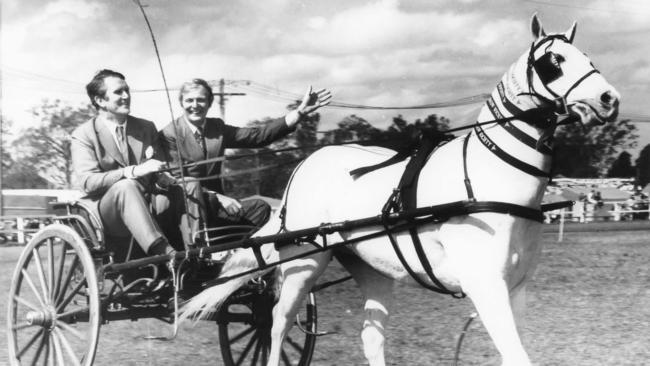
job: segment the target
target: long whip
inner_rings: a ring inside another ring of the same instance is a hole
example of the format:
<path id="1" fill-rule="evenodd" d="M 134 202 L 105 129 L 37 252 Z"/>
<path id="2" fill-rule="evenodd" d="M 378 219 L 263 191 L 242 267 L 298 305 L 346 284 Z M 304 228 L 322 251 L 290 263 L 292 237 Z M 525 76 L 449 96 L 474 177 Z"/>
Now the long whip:
<path id="1" fill-rule="evenodd" d="M 149 33 L 151 37 L 156 56 L 157 62 L 159 66 L 161 75 L 163 82 L 172 124 L 175 136 L 175 142 L 177 154 L 176 158 L 178 166 L 182 166 L 182 161 L 180 157 L 180 147 L 178 139 L 178 133 L 176 124 L 174 122 L 173 108 L 171 102 L 170 94 L 165 75 L 157 44 L 154 33 L 143 6 L 139 0 L 133 0 L 140 10 L 146 23 Z M 189 204 L 186 189 L 187 182 L 186 182 L 183 169 L 180 169 L 180 175 L 182 187 L 182 191 L 185 207 L 189 207 Z M 185 244 L 185 251 L 189 249 L 186 242 Z M 191 229 L 188 222 L 188 229 Z"/>

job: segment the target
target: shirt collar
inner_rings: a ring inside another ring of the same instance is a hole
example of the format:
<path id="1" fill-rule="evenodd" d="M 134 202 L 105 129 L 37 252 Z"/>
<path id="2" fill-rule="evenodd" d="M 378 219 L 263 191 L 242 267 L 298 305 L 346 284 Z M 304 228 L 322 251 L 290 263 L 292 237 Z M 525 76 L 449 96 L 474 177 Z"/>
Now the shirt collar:
<path id="1" fill-rule="evenodd" d="M 189 128 L 192 133 L 195 134 L 198 130 L 197 126 L 194 125 L 194 124 L 187 120 L 187 119 L 184 115 L 182 119 L 183 119 Z M 205 130 L 206 121 L 204 120 L 202 125 L 201 128 L 202 128 L 204 132 Z"/>
<path id="2" fill-rule="evenodd" d="M 105 118 L 100 115 L 100 116 L 97 117 L 98 120 L 106 126 L 113 136 L 117 135 L 116 134 L 116 129 L 119 125 L 124 127 L 124 132 L 126 135 L 126 130 L 128 121 L 128 117 L 123 124 L 119 124 L 115 122 Z"/>

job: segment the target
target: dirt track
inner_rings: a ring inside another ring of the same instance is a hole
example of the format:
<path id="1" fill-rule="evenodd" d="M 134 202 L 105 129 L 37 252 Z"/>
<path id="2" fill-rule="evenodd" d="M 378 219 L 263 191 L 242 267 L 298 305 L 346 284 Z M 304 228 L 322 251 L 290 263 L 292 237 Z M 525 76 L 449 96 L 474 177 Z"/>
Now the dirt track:
<path id="1" fill-rule="evenodd" d="M 543 258 L 529 291 L 528 321 L 523 336 L 526 347 L 536 365 L 640 365 L 650 363 L 650 271 L 647 260 L 650 256 L 650 235 L 648 231 L 567 232 L 563 243 L 556 243 L 557 233 L 544 233 Z M 399 288 L 395 291 L 399 306 L 391 319 L 388 330 L 387 358 L 390 365 L 451 365 L 457 336 L 472 308 L 469 300 L 457 300 L 413 288 Z M 221 364 L 215 324 L 204 322 L 193 328 L 185 325 L 174 342 L 146 341 L 142 336 L 166 334 L 172 330 L 170 326 L 153 319 L 135 322 L 123 321 L 102 326 L 96 365 L 208 365 Z M 346 282 L 318 293 L 320 329 L 338 332 L 318 339 L 313 365 L 365 365 L 358 335 L 361 324 L 361 299 L 353 282 Z M 461 365 L 499 365 L 499 357 L 478 320 L 472 325 L 461 354 Z M 20 247 L 0 248 L 0 291 L 7 292 L 10 276 Z M 0 355 L 6 354 L 5 317 L 5 303 L 3 299 L 0 314 L 3 330 L 0 334 Z M 334 262 L 325 276 L 332 279 L 341 276 L 339 266 Z M 7 363 L 3 355 L 0 365 Z"/>

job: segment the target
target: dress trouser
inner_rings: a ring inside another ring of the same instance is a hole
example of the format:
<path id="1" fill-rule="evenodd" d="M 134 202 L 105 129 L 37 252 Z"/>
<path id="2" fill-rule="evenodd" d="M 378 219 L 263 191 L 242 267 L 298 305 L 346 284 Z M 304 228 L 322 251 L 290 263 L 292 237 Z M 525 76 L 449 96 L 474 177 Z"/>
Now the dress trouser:
<path id="1" fill-rule="evenodd" d="M 157 195 L 155 203 L 156 216 L 157 220 L 163 227 L 166 236 L 172 245 L 178 250 L 182 250 L 181 245 L 184 244 L 190 246 L 194 244 L 194 235 L 200 228 L 202 221 L 206 216 L 204 199 L 200 182 L 189 182 L 185 183 L 186 195 L 184 198 L 182 185 L 174 185 L 169 187 L 165 195 Z"/>
<path id="2" fill-rule="evenodd" d="M 149 204 L 146 198 L 147 193 L 144 187 L 139 181 L 132 179 L 122 179 L 110 187 L 104 194 L 99 201 L 98 206 L 99 216 L 101 219 L 105 230 L 108 235 L 120 238 L 129 238 L 131 234 L 146 254 L 151 244 L 164 236 L 150 211 Z"/>
<path id="3" fill-rule="evenodd" d="M 216 218 L 216 225 L 233 225 L 242 224 L 260 227 L 268 221 L 271 211 L 270 205 L 266 202 L 260 199 L 247 199 L 240 201 L 242 207 L 238 215 L 229 215 L 218 200 L 216 194 L 211 192 L 208 194 L 209 208 L 210 215 Z"/>
<path id="4" fill-rule="evenodd" d="M 156 219 L 162 225 L 165 235 L 177 250 L 182 250 L 181 243 L 190 246 L 196 244 L 195 239 L 203 239 L 199 237 L 195 238 L 195 234 L 201 228 L 201 224 L 207 222 L 208 227 L 219 227 L 229 225 L 245 225 L 262 226 L 269 220 L 271 210 L 269 204 L 259 199 L 241 200 L 242 207 L 238 215 L 229 215 L 219 202 L 215 193 L 202 190 L 200 182 L 189 182 L 185 184 L 186 197 L 183 197 L 183 189 L 181 185 L 170 186 L 166 195 L 156 195 Z"/>

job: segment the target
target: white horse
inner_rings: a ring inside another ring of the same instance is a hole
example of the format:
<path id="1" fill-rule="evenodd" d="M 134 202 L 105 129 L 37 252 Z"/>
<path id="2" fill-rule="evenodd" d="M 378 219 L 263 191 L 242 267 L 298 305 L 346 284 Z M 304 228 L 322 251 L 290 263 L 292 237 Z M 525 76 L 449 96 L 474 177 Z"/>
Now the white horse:
<path id="1" fill-rule="evenodd" d="M 532 46 L 508 70 L 479 115 L 478 122 L 517 115 L 523 110 L 543 114 L 534 119 L 530 113 L 507 124 L 494 124 L 478 128 L 439 147 L 430 157 L 421 171 L 417 193 L 418 208 L 468 199 L 468 191 L 463 183 L 467 173 L 476 201 L 499 201 L 539 211 L 551 163 L 549 148 L 545 143 L 558 123 L 579 118 L 582 123 L 611 121 L 616 117 L 620 95 L 594 68 L 588 57 L 572 45 L 576 23 L 565 33 L 547 35 L 537 17 L 533 15 L 531 27 L 534 38 Z M 464 293 L 471 299 L 502 358 L 502 365 L 526 366 L 531 363 L 518 334 L 515 319 L 519 320 L 523 312 L 526 284 L 534 272 L 540 252 L 539 240 L 541 223 L 521 215 L 498 212 L 479 212 L 450 218 L 444 223 L 427 223 L 416 228 L 427 258 L 437 279 L 447 290 Z M 382 162 L 395 153 L 391 150 L 356 146 L 326 147 L 314 153 L 297 168 L 283 200 L 286 210 L 285 226 L 288 231 L 317 226 L 325 222 L 336 222 L 378 215 L 401 177 L 406 161 L 353 178 L 349 173 L 353 169 Z M 365 297 L 365 319 L 362 332 L 364 351 L 370 365 L 384 365 L 384 344 L 386 324 L 393 301 L 393 281 L 417 285 L 400 261 L 386 236 L 348 245 L 349 253 L 342 262 L 358 283 Z M 268 365 L 279 365 L 281 343 L 299 308 L 301 301 L 325 269 L 333 254 L 329 251 L 290 261 L 280 266 L 283 279 L 278 302 L 274 309 L 271 350 Z M 183 308 L 183 317 L 206 315 L 224 302 L 229 295 L 259 272 L 204 290 Z M 433 284 L 419 260 L 407 231 L 393 235 L 405 258 L 421 281 Z M 251 249 L 241 249 L 226 262 L 221 276 L 228 276 L 259 267 Z M 288 258 L 312 249 L 310 245 L 281 247 L 278 251 L 270 244 L 262 246 L 262 254 L 267 262 Z M 377 225 L 329 235 L 328 243 L 349 239 L 382 229 Z M 276 215 L 256 236 L 277 234 L 281 227 L 282 219 Z"/>

